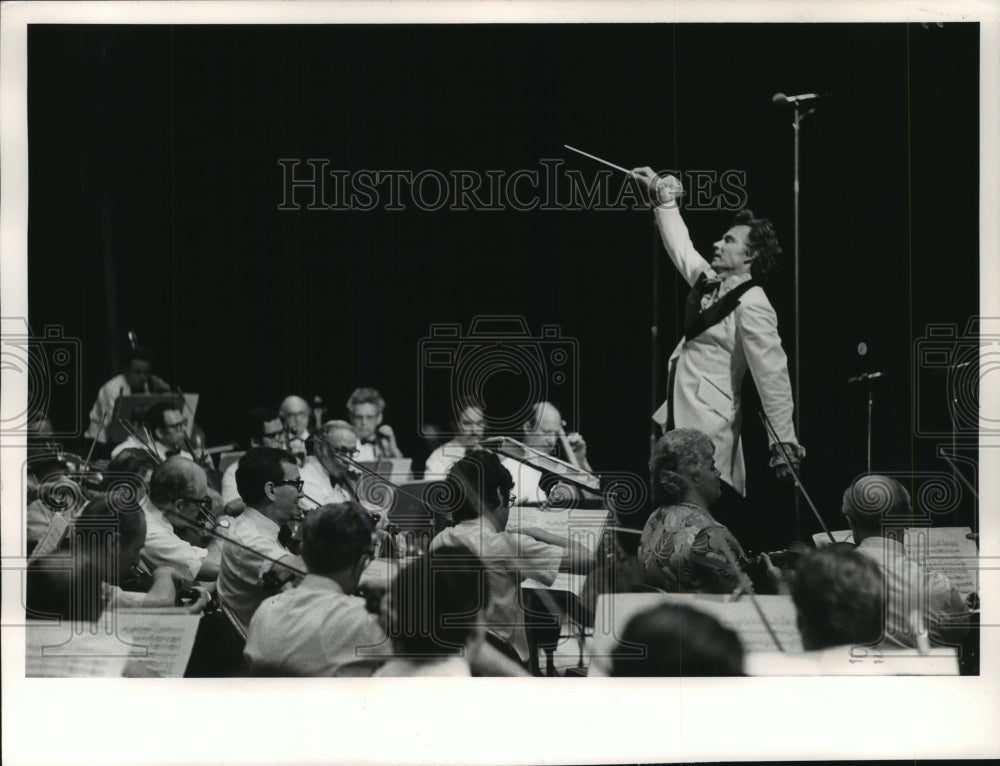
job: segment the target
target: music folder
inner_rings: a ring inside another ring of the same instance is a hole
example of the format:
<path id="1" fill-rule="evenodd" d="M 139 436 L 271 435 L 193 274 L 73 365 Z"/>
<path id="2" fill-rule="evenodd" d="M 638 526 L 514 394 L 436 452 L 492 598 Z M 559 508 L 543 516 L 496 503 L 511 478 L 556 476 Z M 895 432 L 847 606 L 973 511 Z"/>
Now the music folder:
<path id="1" fill-rule="evenodd" d="M 600 494 L 601 488 L 600 481 L 597 476 L 567 462 L 529 447 L 514 439 L 507 437 L 497 437 L 481 441 L 481 446 L 536 469 L 545 474 L 553 476 L 560 480 L 596 494 Z"/>

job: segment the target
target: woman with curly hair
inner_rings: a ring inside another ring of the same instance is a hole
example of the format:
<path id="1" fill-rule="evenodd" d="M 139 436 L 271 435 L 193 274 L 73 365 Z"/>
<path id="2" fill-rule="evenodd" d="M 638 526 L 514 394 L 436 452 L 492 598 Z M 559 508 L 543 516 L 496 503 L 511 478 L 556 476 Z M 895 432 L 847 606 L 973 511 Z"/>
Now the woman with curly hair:
<path id="1" fill-rule="evenodd" d="M 713 457 L 714 447 L 708 436 L 698 430 L 681 428 L 666 433 L 657 443 L 650 463 L 651 487 L 656 508 L 647 521 L 641 536 L 638 555 L 647 583 L 670 592 L 728 593 L 739 585 L 739 568 L 748 561 L 742 547 L 729 530 L 711 515 L 710 506 L 721 496 L 720 475 Z"/>

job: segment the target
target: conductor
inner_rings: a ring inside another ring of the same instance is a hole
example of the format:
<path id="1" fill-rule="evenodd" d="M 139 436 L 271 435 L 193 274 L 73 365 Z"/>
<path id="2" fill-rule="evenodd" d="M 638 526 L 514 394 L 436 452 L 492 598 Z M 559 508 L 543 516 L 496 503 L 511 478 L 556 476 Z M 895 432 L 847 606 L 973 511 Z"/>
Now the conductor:
<path id="1" fill-rule="evenodd" d="M 772 224 L 746 209 L 737 212 L 734 223 L 714 245 L 711 264 L 695 250 L 676 202 L 683 190 L 676 176 L 659 176 L 645 166 L 631 171 L 649 189 L 661 238 L 670 259 L 691 288 L 685 308 L 684 335 L 669 358 L 667 399 L 652 417 L 667 431 L 681 427 L 699 429 L 711 438 L 721 478 L 738 495 L 731 495 L 736 504 L 745 493 L 745 471 L 741 441 L 741 384 L 748 368 L 752 374 L 766 415 L 796 468 L 806 452 L 796 438 L 793 422 L 793 402 L 785 354 L 778 331 L 776 313 L 761 286 L 782 253 Z M 769 434 L 772 467 L 781 481 L 794 480 L 778 445 Z"/>

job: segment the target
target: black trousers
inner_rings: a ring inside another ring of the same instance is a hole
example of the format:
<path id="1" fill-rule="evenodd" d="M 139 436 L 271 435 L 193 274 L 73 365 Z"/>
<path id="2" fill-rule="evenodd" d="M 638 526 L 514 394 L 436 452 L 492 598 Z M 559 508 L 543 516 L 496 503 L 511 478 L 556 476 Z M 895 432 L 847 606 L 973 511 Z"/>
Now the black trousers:
<path id="1" fill-rule="evenodd" d="M 773 549 L 773 534 L 769 528 L 768 520 L 761 518 L 759 510 L 754 510 L 744 497 L 724 481 L 720 483 L 723 492 L 720 497 L 711 507 L 711 513 L 717 520 L 729 529 L 749 555 Z"/>

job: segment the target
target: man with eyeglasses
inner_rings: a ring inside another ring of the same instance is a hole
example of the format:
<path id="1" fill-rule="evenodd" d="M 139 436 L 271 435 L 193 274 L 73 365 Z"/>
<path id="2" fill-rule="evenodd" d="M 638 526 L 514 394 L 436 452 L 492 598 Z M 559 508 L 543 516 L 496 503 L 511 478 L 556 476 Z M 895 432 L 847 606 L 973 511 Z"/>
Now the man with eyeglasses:
<path id="1" fill-rule="evenodd" d="M 193 456 L 184 449 L 187 420 L 175 405 L 165 402 L 161 402 L 149 407 L 142 421 L 153 437 L 155 450 L 163 460 L 176 454 L 193 461 Z M 131 436 L 111 450 L 112 457 L 116 457 L 122 450 L 129 448 L 143 448 L 142 444 Z"/>
<path id="2" fill-rule="evenodd" d="M 279 414 L 272 409 L 264 407 L 257 407 L 247 413 L 243 421 L 243 431 L 244 445 L 248 448 L 265 446 L 275 448 L 283 448 L 285 429 Z M 238 492 L 236 484 L 236 473 L 239 461 L 234 461 L 223 474 L 221 485 L 221 497 L 226 514 L 234 517 L 240 515 L 246 507 Z"/>
<path id="3" fill-rule="evenodd" d="M 350 421 L 356 429 L 358 437 L 357 446 L 359 451 L 358 460 L 369 462 L 385 457 L 390 458 L 402 458 L 403 454 L 399 448 L 392 427 L 383 422 L 386 402 L 375 388 L 361 387 L 353 391 L 347 402 L 346 407 Z"/>
<path id="4" fill-rule="evenodd" d="M 315 455 L 309 456 L 300 470 L 300 475 L 304 483 L 304 496 L 300 502 L 301 508 L 310 509 L 322 505 L 342 503 L 356 498 L 354 479 L 349 465 L 343 458 L 357 459 L 357 433 L 352 425 L 343 420 L 335 420 L 324 423 L 322 433 L 314 438 Z"/>
<path id="5" fill-rule="evenodd" d="M 262 601 L 305 573 L 304 561 L 283 547 L 278 539 L 281 526 L 299 515 L 298 503 L 302 495 L 303 482 L 294 456 L 289 451 L 268 447 L 253 447 L 240 459 L 236 473 L 237 489 L 246 507 L 244 512 L 231 523 L 223 549 L 218 584 L 218 594 L 223 606 L 245 632 L 254 613 Z"/>
<path id="6" fill-rule="evenodd" d="M 208 494 L 207 478 L 204 470 L 193 461 L 174 455 L 155 468 L 150 479 L 148 495 L 140 500 L 147 522 L 146 539 L 140 557 L 150 571 L 162 566 L 171 566 L 177 571 L 182 581 L 188 585 L 196 581 L 214 581 L 218 577 L 221 548 L 219 539 L 207 532 L 220 524 L 213 513 L 213 506 Z M 220 520 L 223 525 L 229 520 Z"/>
<path id="7" fill-rule="evenodd" d="M 305 399 L 296 395 L 290 395 L 283 400 L 279 409 L 279 413 L 284 423 L 285 428 L 289 440 L 298 439 L 304 442 L 310 437 L 309 428 L 311 409 Z"/>
<path id="8" fill-rule="evenodd" d="M 546 455 L 555 455 L 560 449 L 561 436 L 565 438 L 579 467 L 584 471 L 592 471 L 587 458 L 587 444 L 579 433 L 564 433 L 565 425 L 559 410 L 550 402 L 541 402 L 532 406 L 532 416 L 523 426 L 522 440 L 525 445 Z M 517 504 L 542 504 L 548 499 L 553 487 L 544 483 L 542 472 L 531 466 L 522 463 L 507 456 L 502 462 L 514 478 L 514 493 Z M 568 499 L 577 497 L 578 492 L 568 484 L 560 483 L 560 497 Z M 571 462 L 571 458 L 563 450 L 557 457 Z"/>

